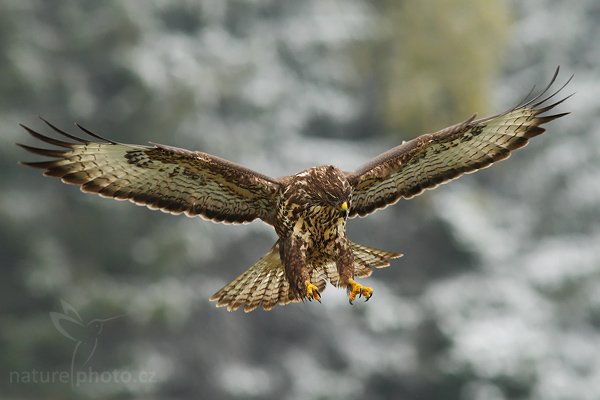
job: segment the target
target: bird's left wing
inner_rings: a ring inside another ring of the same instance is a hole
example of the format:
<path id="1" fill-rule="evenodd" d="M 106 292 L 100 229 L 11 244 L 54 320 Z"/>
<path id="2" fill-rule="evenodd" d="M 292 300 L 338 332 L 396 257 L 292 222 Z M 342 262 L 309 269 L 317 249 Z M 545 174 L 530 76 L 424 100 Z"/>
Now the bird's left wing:
<path id="1" fill-rule="evenodd" d="M 276 180 L 207 153 L 195 152 L 158 144 L 151 146 L 121 144 L 103 138 L 79 126 L 93 141 L 78 137 L 61 130 L 45 121 L 55 132 L 70 140 L 66 141 L 43 135 L 23 125 L 24 129 L 36 139 L 58 147 L 58 149 L 48 149 L 19 144 L 23 148 L 33 153 L 53 158 L 49 161 L 25 162 L 29 166 L 44 169 L 44 175 L 58 177 L 66 183 L 79 185 L 82 191 L 120 200 L 128 200 L 136 204 L 174 214 L 184 213 L 189 216 L 199 216 L 216 222 L 245 223 L 258 218 L 273 225 L 274 216 L 275 196 L 280 184 Z"/>
<path id="2" fill-rule="evenodd" d="M 558 73 L 558 68 L 552 80 L 546 89 L 539 95 L 502 114 L 482 119 L 471 118 L 461 123 L 431 134 L 425 134 L 383 153 L 347 176 L 353 187 L 352 203 L 349 217 L 364 216 L 376 210 L 395 203 L 402 198 L 408 199 L 417 195 L 426 189 L 431 189 L 460 176 L 489 166 L 493 163 L 509 157 L 512 151 L 526 145 L 529 139 L 544 132 L 540 125 L 567 114 L 542 115 L 567 99 L 569 96 L 551 104 L 547 103 L 569 83 L 570 79 L 561 87 L 553 93 L 544 97 L 555 80 Z"/>

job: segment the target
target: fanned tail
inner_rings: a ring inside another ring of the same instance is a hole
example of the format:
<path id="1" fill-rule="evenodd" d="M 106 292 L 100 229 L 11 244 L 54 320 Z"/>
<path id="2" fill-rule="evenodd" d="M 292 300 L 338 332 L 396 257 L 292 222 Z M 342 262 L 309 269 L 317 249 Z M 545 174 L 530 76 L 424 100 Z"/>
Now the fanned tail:
<path id="1" fill-rule="evenodd" d="M 389 266 L 391 259 L 402 257 L 403 253 L 392 252 L 371 247 L 359 244 L 354 242 L 349 242 L 354 254 L 354 276 L 361 278 L 370 276 L 373 272 L 373 268 L 384 268 Z M 325 278 L 333 285 L 339 287 L 339 276 L 335 262 L 330 262 L 319 268 L 314 268 L 321 270 Z"/>
<path id="2" fill-rule="evenodd" d="M 241 307 L 246 312 L 250 312 L 260 306 L 267 311 L 273 309 L 277 304 L 282 305 L 303 300 L 289 290 L 289 284 L 286 278 L 284 267 L 280 259 L 278 243 L 276 243 L 271 250 L 235 279 L 217 292 L 209 299 L 216 302 L 217 307 L 227 307 L 228 311 L 234 311 Z M 382 268 L 390 265 L 390 260 L 401 256 L 403 254 L 377 249 L 351 242 L 351 247 L 354 253 L 355 265 L 355 277 L 367 277 L 371 275 L 374 268 Z M 339 285 L 339 276 L 334 262 L 330 262 L 324 265 L 313 267 L 310 276 L 310 281 L 317 286 L 318 290 L 322 293 L 328 280 L 334 287 Z"/>
<path id="3" fill-rule="evenodd" d="M 281 305 L 302 300 L 289 290 L 289 284 L 286 278 L 284 268 L 279 256 L 279 247 L 276 243 L 271 250 L 235 279 L 217 292 L 209 300 L 217 302 L 217 307 L 227 307 L 228 311 L 234 311 L 241 307 L 248 313 L 260 306 L 267 311 L 273 309 L 277 304 Z M 325 281 L 320 285 L 316 283 L 321 292 L 325 286 Z"/>
<path id="4" fill-rule="evenodd" d="M 402 253 L 388 251 L 370 247 L 356 243 L 351 242 L 351 247 L 354 253 L 355 261 L 355 276 L 360 277 L 367 277 L 371 275 L 373 271 L 373 268 L 384 268 L 390 266 L 390 260 L 402 257 Z"/>

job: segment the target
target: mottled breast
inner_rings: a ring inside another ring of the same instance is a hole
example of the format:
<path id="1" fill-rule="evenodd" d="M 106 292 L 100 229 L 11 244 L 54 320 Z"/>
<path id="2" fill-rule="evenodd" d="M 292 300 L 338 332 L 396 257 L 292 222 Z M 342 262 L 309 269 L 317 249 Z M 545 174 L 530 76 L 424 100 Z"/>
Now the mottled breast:
<path id="1" fill-rule="evenodd" d="M 294 232 L 303 236 L 314 245 L 319 245 L 332 239 L 344 231 L 352 196 L 352 188 L 345 175 L 342 171 L 333 166 L 320 166 L 305 170 L 289 178 L 288 184 L 283 188 L 278 204 L 276 229 L 279 236 L 286 237 Z"/>

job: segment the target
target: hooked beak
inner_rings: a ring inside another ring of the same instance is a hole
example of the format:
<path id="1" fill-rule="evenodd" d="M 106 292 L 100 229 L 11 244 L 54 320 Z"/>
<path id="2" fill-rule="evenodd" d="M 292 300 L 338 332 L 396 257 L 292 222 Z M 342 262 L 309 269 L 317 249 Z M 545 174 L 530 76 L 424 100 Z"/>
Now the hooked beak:
<path id="1" fill-rule="evenodd" d="M 348 203 L 345 201 L 340 205 L 340 209 L 345 212 L 348 210 Z"/>

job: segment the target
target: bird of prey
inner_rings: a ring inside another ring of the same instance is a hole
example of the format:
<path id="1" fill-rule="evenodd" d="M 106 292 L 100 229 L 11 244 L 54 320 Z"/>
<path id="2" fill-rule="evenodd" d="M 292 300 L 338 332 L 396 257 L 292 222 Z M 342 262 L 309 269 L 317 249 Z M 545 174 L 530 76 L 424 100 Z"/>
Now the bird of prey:
<path id="1" fill-rule="evenodd" d="M 387 151 L 352 172 L 345 172 L 331 165 L 316 166 L 290 176 L 273 178 L 204 152 L 192 151 L 159 144 L 145 145 L 123 144 L 102 137 L 78 125 L 87 138 L 73 135 L 45 122 L 60 138 L 43 135 L 26 126 L 21 125 L 33 138 L 57 147 L 50 149 L 18 144 L 32 153 L 53 158 L 47 161 L 25 162 L 28 166 L 43 169 L 46 176 L 58 177 L 65 183 L 79 185 L 82 191 L 120 200 L 125 200 L 173 214 L 184 214 L 224 223 L 246 223 L 258 219 L 274 227 L 278 239 L 271 249 L 253 265 L 210 298 L 219 306 L 225 306 L 231 311 L 242 307 L 247 313 L 260 306 L 266 310 L 295 301 L 320 300 L 327 281 L 334 286 L 347 289 L 350 303 L 358 297 L 371 298 L 373 289 L 358 283 L 355 279 L 370 276 L 374 268 L 384 267 L 402 254 L 373 248 L 350 241 L 346 234 L 346 219 L 366 215 L 463 175 L 486 167 L 509 156 L 512 151 L 526 145 L 529 139 L 544 132 L 541 125 L 569 113 L 546 114 L 569 97 L 550 102 L 568 83 L 570 79 L 556 91 L 549 92 L 558 74 L 558 67 L 549 85 L 538 95 L 532 98 L 532 91 L 519 105 L 494 116 L 478 119 L 475 115 L 462 122 L 433 133 L 424 134 Z"/>

